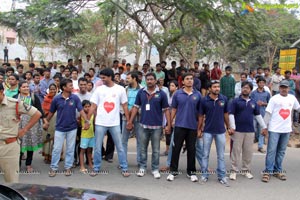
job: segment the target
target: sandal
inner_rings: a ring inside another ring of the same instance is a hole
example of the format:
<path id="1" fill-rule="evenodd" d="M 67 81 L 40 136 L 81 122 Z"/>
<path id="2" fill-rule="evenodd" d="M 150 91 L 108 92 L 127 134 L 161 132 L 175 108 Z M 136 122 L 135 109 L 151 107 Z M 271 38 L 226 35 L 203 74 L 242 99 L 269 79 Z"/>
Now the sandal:
<path id="1" fill-rule="evenodd" d="M 122 171 L 123 178 L 124 177 L 129 177 L 130 175 L 131 174 L 127 171 Z"/>
<path id="2" fill-rule="evenodd" d="M 79 173 L 85 174 L 89 173 L 87 172 L 89 171 L 85 168 L 83 169 L 78 170 L 81 172 Z"/>
<path id="3" fill-rule="evenodd" d="M 72 173 L 71 169 L 66 169 L 65 174 L 65 176 L 71 176 L 72 174 Z"/>
<path id="4" fill-rule="evenodd" d="M 26 166 L 26 172 L 28 173 L 32 173 L 33 172 L 33 168 L 30 166 Z"/>
<path id="5" fill-rule="evenodd" d="M 266 173 L 264 173 L 262 177 L 262 182 L 268 183 L 270 179 L 270 174 Z"/>
<path id="6" fill-rule="evenodd" d="M 286 175 L 282 173 L 275 173 L 272 175 L 280 180 L 284 181 L 288 180 L 287 179 Z"/>
<path id="7" fill-rule="evenodd" d="M 50 170 L 48 174 L 50 178 L 51 177 L 55 177 L 56 175 L 56 170 Z"/>
<path id="8" fill-rule="evenodd" d="M 94 177 L 98 175 L 100 173 L 98 172 L 93 170 L 88 174 L 92 177 Z"/>

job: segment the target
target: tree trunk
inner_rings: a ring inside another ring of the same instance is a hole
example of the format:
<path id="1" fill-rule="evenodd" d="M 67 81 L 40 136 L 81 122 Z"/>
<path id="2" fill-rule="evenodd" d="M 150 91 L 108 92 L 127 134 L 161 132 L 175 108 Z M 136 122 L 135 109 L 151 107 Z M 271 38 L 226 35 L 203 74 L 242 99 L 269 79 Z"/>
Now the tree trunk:
<path id="1" fill-rule="evenodd" d="M 165 61 L 166 59 L 166 49 L 168 48 L 164 47 L 160 47 L 162 48 L 157 48 L 157 49 L 159 53 L 159 62 Z"/>

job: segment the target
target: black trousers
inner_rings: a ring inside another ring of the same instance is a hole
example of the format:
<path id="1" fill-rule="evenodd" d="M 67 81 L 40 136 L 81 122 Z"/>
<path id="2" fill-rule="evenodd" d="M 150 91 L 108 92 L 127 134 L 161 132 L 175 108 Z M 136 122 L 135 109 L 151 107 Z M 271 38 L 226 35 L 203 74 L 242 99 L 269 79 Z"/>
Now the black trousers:
<path id="1" fill-rule="evenodd" d="M 174 175 L 178 175 L 178 166 L 180 153 L 184 142 L 185 141 L 187 152 L 187 174 L 190 175 L 195 175 L 196 173 L 195 157 L 196 153 L 196 146 L 195 148 L 197 136 L 197 131 L 195 130 L 184 128 L 179 127 L 175 127 L 174 134 L 174 142 L 172 146 L 172 155 L 170 169 L 170 173 Z"/>
<path id="2" fill-rule="evenodd" d="M 30 166 L 32 163 L 33 155 L 33 151 L 27 151 L 27 155 L 25 164 L 26 166 Z M 21 151 L 20 156 L 19 166 L 21 166 L 22 156 L 25 154 L 23 153 Z"/>

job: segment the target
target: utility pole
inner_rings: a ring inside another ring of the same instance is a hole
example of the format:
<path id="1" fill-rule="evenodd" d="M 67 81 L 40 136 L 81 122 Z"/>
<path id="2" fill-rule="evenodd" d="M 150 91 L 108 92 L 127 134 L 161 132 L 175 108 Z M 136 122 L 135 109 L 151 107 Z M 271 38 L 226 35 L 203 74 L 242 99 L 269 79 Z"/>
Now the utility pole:
<path id="1" fill-rule="evenodd" d="M 119 24 L 119 10 L 118 6 L 114 6 L 116 7 L 116 27 L 115 31 L 116 29 L 115 34 L 115 60 L 118 60 L 118 40 Z M 117 0 L 117 2 L 115 3 L 119 4 L 119 0 Z"/>

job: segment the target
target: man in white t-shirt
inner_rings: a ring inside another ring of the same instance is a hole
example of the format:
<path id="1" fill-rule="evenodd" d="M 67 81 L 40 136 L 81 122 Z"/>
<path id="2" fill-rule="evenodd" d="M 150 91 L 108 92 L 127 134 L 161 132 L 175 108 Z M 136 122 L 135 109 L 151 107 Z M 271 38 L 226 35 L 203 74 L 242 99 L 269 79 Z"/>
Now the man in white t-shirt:
<path id="1" fill-rule="evenodd" d="M 112 137 L 116 147 L 118 155 L 119 163 L 122 170 L 122 176 L 127 177 L 130 175 L 127 170 L 128 170 L 128 166 L 124 149 L 122 143 L 121 137 L 120 120 L 120 106 L 122 106 L 127 121 L 129 121 L 129 113 L 127 103 L 128 102 L 126 93 L 125 88 L 114 83 L 114 71 L 110 68 L 105 68 L 100 73 L 101 80 L 103 81 L 103 85 L 98 87 L 94 92 L 90 100 L 92 104 L 88 117 L 89 119 L 97 108 L 97 116 L 95 120 L 95 142 L 96 140 L 94 151 L 94 168 L 90 175 L 95 176 L 98 174 L 101 167 L 102 155 L 102 148 L 103 139 L 107 131 L 109 131 Z"/>
<path id="2" fill-rule="evenodd" d="M 282 164 L 289 139 L 290 134 L 292 131 L 292 111 L 295 110 L 300 111 L 300 105 L 294 95 L 288 94 L 289 88 L 289 82 L 286 80 L 282 80 L 279 84 L 279 94 L 274 95 L 270 100 L 267 106 L 265 115 L 264 119 L 268 129 L 269 136 L 267 150 L 266 160 L 264 173 L 262 179 L 263 182 L 269 182 L 270 176 L 271 174 L 281 180 L 286 180 L 285 172 L 282 168 Z M 264 135 L 268 131 L 264 130 Z"/>

